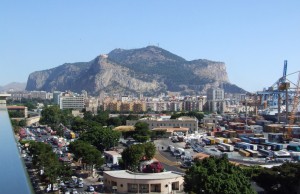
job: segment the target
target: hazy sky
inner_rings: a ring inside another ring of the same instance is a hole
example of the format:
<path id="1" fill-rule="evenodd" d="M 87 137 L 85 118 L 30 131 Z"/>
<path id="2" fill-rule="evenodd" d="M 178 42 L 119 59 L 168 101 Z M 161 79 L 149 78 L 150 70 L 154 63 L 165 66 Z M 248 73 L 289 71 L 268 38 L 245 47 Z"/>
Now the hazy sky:
<path id="1" fill-rule="evenodd" d="M 131 49 L 145 47 L 149 45 L 157 45 L 188 60 L 199 59 L 206 59 L 225 62 L 227 67 L 227 72 L 231 82 L 251 92 L 270 86 L 282 75 L 284 59 L 288 60 L 288 73 L 300 70 L 300 0 L 211 0 L 207 1 L 197 0 L 178 1 L 174 0 L 118 0 L 79 0 L 66 0 L 62 1 L 54 0 L 43 1 L 23 0 L 1 0 L 0 9 L 0 86 L 12 82 L 26 82 L 29 74 L 35 71 L 53 68 L 67 62 L 86 62 L 94 59 L 97 55 L 107 53 L 116 48 Z"/>

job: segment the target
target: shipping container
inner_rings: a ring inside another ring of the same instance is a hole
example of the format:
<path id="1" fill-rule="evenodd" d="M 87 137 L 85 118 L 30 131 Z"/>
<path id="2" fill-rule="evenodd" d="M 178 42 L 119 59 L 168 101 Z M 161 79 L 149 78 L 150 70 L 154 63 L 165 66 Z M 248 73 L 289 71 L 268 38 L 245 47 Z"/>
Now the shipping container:
<path id="1" fill-rule="evenodd" d="M 265 157 L 273 157 L 273 151 L 269 150 L 260 149 L 259 152 L 259 153 Z"/>
<path id="2" fill-rule="evenodd" d="M 216 143 L 214 138 L 210 137 L 208 137 L 206 138 L 210 140 L 210 145 L 214 145 Z"/>
<path id="3" fill-rule="evenodd" d="M 251 143 L 255 144 L 259 144 L 260 143 L 260 139 L 256 137 L 249 137 L 249 139 L 251 142 Z"/>
<path id="4" fill-rule="evenodd" d="M 249 152 L 251 157 L 258 157 L 258 152 L 250 149 L 246 149 L 245 151 Z"/>
<path id="5" fill-rule="evenodd" d="M 202 141 L 203 142 L 207 145 L 211 145 L 211 141 L 207 138 L 203 138 Z"/>
<path id="6" fill-rule="evenodd" d="M 240 137 L 240 138 L 242 142 L 251 143 L 251 140 L 249 138 L 245 137 Z"/>
<path id="7" fill-rule="evenodd" d="M 290 151 L 296 152 L 300 152 L 300 144 L 291 144 L 291 143 L 287 146 L 287 150 Z"/>
<path id="8" fill-rule="evenodd" d="M 230 151 L 228 152 L 234 151 L 234 146 L 224 143 L 219 144 L 227 149 L 225 150 L 228 151 Z"/>
<path id="9" fill-rule="evenodd" d="M 240 149 L 239 152 L 239 154 L 245 157 L 249 157 L 250 155 L 250 153 L 244 150 Z"/>
<path id="10" fill-rule="evenodd" d="M 250 145 L 245 143 L 246 142 L 238 142 L 240 143 L 236 143 L 234 147 L 235 150 L 244 149 L 245 150 L 246 149 L 250 149 Z"/>

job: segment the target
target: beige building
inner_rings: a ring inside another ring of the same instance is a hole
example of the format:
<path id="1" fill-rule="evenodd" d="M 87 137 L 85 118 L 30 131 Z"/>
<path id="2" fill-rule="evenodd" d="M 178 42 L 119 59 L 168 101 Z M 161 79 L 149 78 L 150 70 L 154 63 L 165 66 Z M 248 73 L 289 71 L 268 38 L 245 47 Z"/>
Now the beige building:
<path id="1" fill-rule="evenodd" d="M 134 173 L 129 171 L 123 170 L 117 171 L 104 171 L 103 174 L 104 183 L 104 187 L 110 191 L 118 193 L 157 193 L 168 194 L 170 193 L 183 192 L 184 174 L 178 172 L 174 172 L 170 171 L 158 173 Z"/>

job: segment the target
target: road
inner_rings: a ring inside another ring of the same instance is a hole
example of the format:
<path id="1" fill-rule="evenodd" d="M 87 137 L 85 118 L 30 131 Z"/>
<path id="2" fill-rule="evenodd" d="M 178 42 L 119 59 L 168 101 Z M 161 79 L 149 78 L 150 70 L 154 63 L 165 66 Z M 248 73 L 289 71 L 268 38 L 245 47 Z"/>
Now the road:
<path id="1" fill-rule="evenodd" d="M 175 157 L 171 155 L 171 154 L 167 149 L 168 145 L 172 145 L 175 147 L 183 147 L 184 145 L 184 143 L 174 143 L 168 139 L 158 139 L 160 140 L 155 140 L 155 142 L 154 142 L 157 148 L 156 153 L 154 157 L 161 162 L 164 166 L 166 170 L 171 171 L 175 171 L 183 173 L 186 171 L 184 169 L 180 168 L 181 160 L 181 159 Z"/>

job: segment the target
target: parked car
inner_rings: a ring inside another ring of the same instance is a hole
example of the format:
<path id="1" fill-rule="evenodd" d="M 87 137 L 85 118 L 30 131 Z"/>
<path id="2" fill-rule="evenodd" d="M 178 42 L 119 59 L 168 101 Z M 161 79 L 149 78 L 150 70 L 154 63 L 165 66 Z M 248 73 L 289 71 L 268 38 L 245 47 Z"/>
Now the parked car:
<path id="1" fill-rule="evenodd" d="M 73 189 L 72 192 L 72 194 L 78 194 L 77 190 L 75 189 Z"/>
<path id="2" fill-rule="evenodd" d="M 78 188 L 83 188 L 84 186 L 84 184 L 82 183 L 78 183 Z"/>

